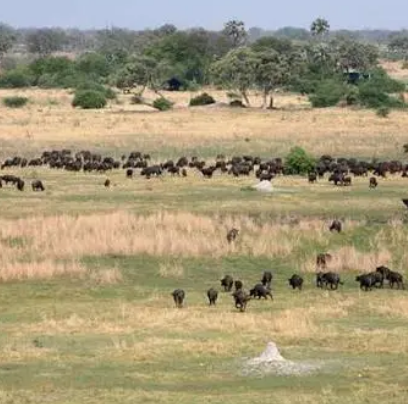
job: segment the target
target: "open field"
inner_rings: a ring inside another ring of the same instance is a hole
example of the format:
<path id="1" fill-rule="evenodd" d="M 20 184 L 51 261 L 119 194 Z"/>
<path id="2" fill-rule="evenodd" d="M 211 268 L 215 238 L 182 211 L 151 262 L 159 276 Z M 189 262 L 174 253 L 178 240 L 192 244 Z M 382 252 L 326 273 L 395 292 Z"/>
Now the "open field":
<path id="1" fill-rule="evenodd" d="M 326 178 L 311 186 L 304 177 L 279 177 L 272 181 L 277 191 L 267 195 L 249 189 L 256 181 L 253 176 L 237 179 L 223 174 L 208 180 L 190 169 L 188 178 L 171 177 L 126 179 L 123 170 L 102 174 L 72 173 L 44 168 L 4 169 L 25 179 L 27 189 L 22 193 L 10 186 L 0 188 L 0 403 L 64 403 L 68 404 L 109 403 L 240 403 L 259 402 L 327 404 L 406 403 L 408 398 L 408 292 L 388 289 L 362 293 L 354 279 L 358 273 L 372 271 L 377 265 L 387 265 L 408 277 L 408 248 L 407 211 L 400 199 L 408 196 L 408 180 L 395 175 L 379 181 L 379 189 L 369 190 L 367 178 L 353 179 L 353 187 L 333 187 Z M 210 159 L 219 153 L 244 153 L 283 157 L 292 145 L 301 145 L 314 155 L 331 154 L 338 156 L 404 160 L 402 145 L 407 142 L 408 114 L 394 111 L 388 119 L 378 118 L 374 112 L 342 109 L 310 110 L 305 100 L 291 95 L 277 95 L 277 111 L 231 110 L 220 107 L 184 109 L 163 113 L 137 110 L 121 95 L 120 102 L 101 112 L 72 110 L 67 92 L 30 90 L 25 93 L 33 102 L 26 108 L 14 111 L 0 106 L 0 160 L 13 155 L 37 156 L 44 149 L 69 147 L 74 150 L 89 149 L 118 157 L 134 149 L 150 153 L 153 160 L 195 154 Z M 221 293 L 216 309 L 208 307 L 205 291 L 212 286 L 219 288 L 219 279 L 227 273 L 244 281 L 246 287 L 252 287 L 267 268 L 274 272 L 273 301 L 250 301 L 246 314 L 237 312 L 228 293 Z M 300 376 L 243 376 L 243 358 L 258 356 L 270 340 L 278 344 L 284 357 L 294 361 L 318 361 L 324 365 L 317 373 Z M 329 268 L 340 273 L 345 284 L 335 293 L 317 289 L 314 284 L 315 256 L 321 252 L 330 252 L 334 258 Z M 185 309 L 175 310 L 170 293 L 179 286 L 187 293 Z M 295 272 L 306 278 L 303 292 L 292 292 L 286 281 Z M 344 220 L 343 234 L 329 234 L 328 225 L 333 218 Z M 241 229 L 236 244 L 229 245 L 224 237 L 231 226 Z M 28 185 L 32 179 L 43 179 L 47 191 L 34 194 Z M 171 95 L 182 105 L 188 101 L 190 94 Z M 102 187 L 106 177 L 113 181 L 110 189 Z M 0 98 L 11 92 L 1 91 Z"/>

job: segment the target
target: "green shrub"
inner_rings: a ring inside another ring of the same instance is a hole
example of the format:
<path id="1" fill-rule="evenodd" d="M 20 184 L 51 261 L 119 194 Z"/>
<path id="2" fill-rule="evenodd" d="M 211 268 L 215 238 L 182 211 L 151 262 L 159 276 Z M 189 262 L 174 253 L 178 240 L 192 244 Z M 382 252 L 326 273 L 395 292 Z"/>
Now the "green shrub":
<path id="1" fill-rule="evenodd" d="M 404 102 L 399 99 L 395 97 L 391 96 L 379 88 L 374 85 L 371 81 L 369 81 L 359 86 L 359 96 L 360 104 L 365 107 L 377 109 L 381 107 L 396 108 L 400 108 L 404 106 Z"/>
<path id="2" fill-rule="evenodd" d="M 100 109 L 106 107 L 107 101 L 103 93 L 98 92 L 93 90 L 80 90 L 75 92 L 75 95 L 71 105 L 74 107 L 80 107 L 84 109 Z"/>
<path id="3" fill-rule="evenodd" d="M 90 81 L 86 82 L 83 82 L 79 84 L 75 87 L 77 91 L 90 90 L 102 93 L 105 97 L 107 99 L 111 100 L 116 98 L 117 96 L 114 90 L 108 87 L 106 87 L 98 83 Z"/>
<path id="4" fill-rule="evenodd" d="M 153 103 L 153 107 L 161 111 L 166 111 L 172 109 L 173 105 L 173 103 L 167 99 L 163 97 L 156 99 Z"/>
<path id="5" fill-rule="evenodd" d="M 381 106 L 383 107 L 379 107 L 376 112 L 376 115 L 382 118 L 387 118 L 391 112 L 390 108 L 389 108 L 385 106 Z"/>
<path id="6" fill-rule="evenodd" d="M 315 166 L 315 162 L 314 158 L 308 155 L 305 150 L 300 147 L 295 147 L 290 150 L 288 155 L 286 156 L 284 168 L 286 173 L 290 175 L 296 175 L 300 174 L 301 175 L 306 174 L 313 170 Z"/>
<path id="7" fill-rule="evenodd" d="M 32 85 L 32 78 L 27 72 L 20 70 L 12 70 L 0 75 L 0 88 L 23 88 L 28 87 Z"/>
<path id="8" fill-rule="evenodd" d="M 191 99 L 189 105 L 192 106 L 200 106 L 213 104 L 216 102 L 214 98 L 210 95 L 207 93 L 203 93 Z"/>
<path id="9" fill-rule="evenodd" d="M 401 69 L 408 69 L 408 61 L 404 61 L 401 66 Z"/>
<path id="10" fill-rule="evenodd" d="M 343 84 L 338 82 L 334 80 L 323 80 L 317 87 L 315 93 L 309 96 L 309 100 L 314 108 L 321 108 L 336 106 L 346 93 L 346 88 Z"/>
<path id="11" fill-rule="evenodd" d="M 345 95 L 345 100 L 347 105 L 350 106 L 359 104 L 360 99 L 359 96 L 359 90 L 358 88 L 354 86 L 350 86 L 347 91 Z"/>
<path id="12" fill-rule="evenodd" d="M 4 105 L 10 108 L 20 108 L 24 106 L 28 103 L 29 99 L 25 97 L 15 96 L 11 96 L 13 97 L 4 97 L 2 101 Z"/>

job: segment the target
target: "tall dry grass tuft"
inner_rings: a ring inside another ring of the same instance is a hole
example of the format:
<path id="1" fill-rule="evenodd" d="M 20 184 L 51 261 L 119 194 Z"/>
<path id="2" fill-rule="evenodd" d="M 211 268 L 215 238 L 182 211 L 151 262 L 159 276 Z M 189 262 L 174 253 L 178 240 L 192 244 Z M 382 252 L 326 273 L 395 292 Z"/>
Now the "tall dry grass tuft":
<path id="1" fill-rule="evenodd" d="M 7 262 L 1 259 L 0 280 L 4 282 L 15 280 L 43 279 L 47 279 L 60 276 L 70 275 L 70 276 L 74 275 L 79 276 L 86 273 L 88 270 L 79 263 L 75 261 L 60 263 L 50 259 L 40 261 L 28 262 L 20 262 L 12 260 Z"/>
<path id="2" fill-rule="evenodd" d="M 332 260 L 327 263 L 327 270 L 332 271 L 340 272 L 344 271 L 368 272 L 374 271 L 379 265 L 387 265 L 392 259 L 392 255 L 389 250 L 383 249 L 375 250 L 372 252 L 363 252 L 359 251 L 353 246 L 346 246 L 334 251 L 329 252 L 332 256 Z M 300 264 L 301 271 L 307 273 L 314 273 L 317 271 L 316 264 L 316 257 L 312 257 Z"/>
<path id="3" fill-rule="evenodd" d="M 233 253 L 254 256 L 263 256 L 273 258 L 279 256 L 289 256 L 298 245 L 306 238 L 321 243 L 325 243 L 326 223 L 318 220 L 305 221 L 294 225 L 279 223 L 258 223 L 250 217 L 212 217 L 187 213 L 170 213 L 162 212 L 147 216 L 139 216 L 124 212 L 86 216 L 75 216 L 35 217 L 12 221 L 0 220 L 0 244 L 3 250 L 0 260 L 1 265 L 9 268 L 3 272 L 4 279 L 12 279 L 11 267 L 22 266 L 32 275 L 38 270 L 44 274 L 64 273 L 66 267 L 56 263 L 60 259 L 69 260 L 86 255 L 97 256 L 109 254 L 146 254 L 158 256 L 197 257 L 209 256 L 220 257 Z M 182 268 L 161 267 L 159 271 L 161 276 L 182 277 Z M 236 241 L 230 245 L 226 239 L 226 233 L 233 225 L 241 230 L 240 235 Z M 24 262 L 33 262 L 39 264 L 20 264 L 20 257 L 24 257 Z M 20 240 L 13 245 L 4 240 Z M 79 271 L 71 265 L 74 274 Z M 44 269 L 39 268 L 44 262 Z"/>

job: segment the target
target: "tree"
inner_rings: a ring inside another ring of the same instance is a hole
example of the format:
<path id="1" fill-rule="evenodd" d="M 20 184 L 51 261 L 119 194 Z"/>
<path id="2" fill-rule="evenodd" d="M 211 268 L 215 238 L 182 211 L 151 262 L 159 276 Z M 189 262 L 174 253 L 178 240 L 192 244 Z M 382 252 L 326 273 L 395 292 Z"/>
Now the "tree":
<path id="1" fill-rule="evenodd" d="M 255 81 L 257 88 L 261 90 L 263 97 L 263 108 L 273 108 L 273 99 L 272 92 L 279 87 L 283 86 L 288 83 L 291 72 L 290 62 L 288 57 L 273 50 L 268 50 L 256 54 Z M 269 95 L 270 99 L 268 104 L 267 100 Z"/>
<path id="2" fill-rule="evenodd" d="M 397 35 L 392 37 L 388 45 L 388 48 L 393 52 L 402 57 L 406 60 L 408 55 L 408 35 L 404 34 L 406 35 Z"/>
<path id="3" fill-rule="evenodd" d="M 248 94 L 249 89 L 254 86 L 256 77 L 256 70 L 258 63 L 256 53 L 249 48 L 245 47 L 241 47 L 232 50 L 219 60 L 212 65 L 211 70 L 215 83 L 239 92 L 248 106 L 250 105 Z"/>
<path id="4" fill-rule="evenodd" d="M 116 83 L 117 87 L 122 89 L 129 88 L 141 87 L 141 90 L 137 94 L 141 96 L 146 88 L 149 88 L 159 94 L 159 89 L 163 82 L 168 77 L 170 66 L 164 62 L 160 62 L 148 56 L 139 56 L 134 58 L 118 73 Z"/>
<path id="5" fill-rule="evenodd" d="M 40 55 L 42 57 L 47 56 L 56 51 L 62 50 L 67 38 L 64 32 L 60 30 L 51 29 L 47 28 L 43 28 L 31 32 L 27 35 L 26 40 L 26 44 L 29 52 L 31 53 Z"/>
<path id="6" fill-rule="evenodd" d="M 330 45 L 333 50 L 339 66 L 342 70 L 349 71 L 351 68 L 359 71 L 365 71 L 377 65 L 378 63 L 378 51 L 376 47 L 372 45 L 363 43 L 347 38 L 338 38 L 332 41 Z"/>
<path id="7" fill-rule="evenodd" d="M 15 43 L 16 37 L 12 28 L 5 24 L 0 23 L 0 63 L 2 58 L 10 49 L 11 49 L 14 44 Z"/>
<path id="8" fill-rule="evenodd" d="M 248 35 L 246 31 L 244 21 L 232 20 L 227 22 L 224 26 L 224 30 L 223 31 L 226 36 L 229 37 L 232 42 L 234 48 L 239 46 L 244 45 L 247 39 Z"/>
<path id="9" fill-rule="evenodd" d="M 312 36 L 320 38 L 324 37 L 329 31 L 330 30 L 330 26 L 329 22 L 325 19 L 320 17 L 318 18 L 312 22 L 310 29 Z"/>

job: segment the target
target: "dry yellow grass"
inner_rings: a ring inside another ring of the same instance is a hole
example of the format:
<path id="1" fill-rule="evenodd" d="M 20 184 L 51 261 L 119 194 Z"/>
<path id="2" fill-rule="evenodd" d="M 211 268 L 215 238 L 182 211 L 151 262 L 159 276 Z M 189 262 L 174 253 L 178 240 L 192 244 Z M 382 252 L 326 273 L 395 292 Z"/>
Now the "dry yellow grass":
<path id="1" fill-rule="evenodd" d="M 0 106 L 0 141 L 18 145 L 20 150 L 36 150 L 53 145 L 65 146 L 75 144 L 79 147 L 99 147 L 127 149 L 131 146 L 157 154 L 162 148 L 171 147 L 180 148 L 206 146 L 215 141 L 219 144 L 247 139 L 258 143 L 261 150 L 267 147 L 280 153 L 286 152 L 291 145 L 300 145 L 316 154 L 372 155 L 373 151 L 378 155 L 399 153 L 402 144 L 406 143 L 405 127 L 408 123 L 408 115 L 403 112 L 393 112 L 389 120 L 379 119 L 372 111 L 335 108 L 312 110 L 305 108 L 305 99 L 297 96 L 277 94 L 276 105 L 285 109 L 276 111 L 262 111 L 258 109 L 236 110 L 214 107 L 202 107 L 194 109 L 181 108 L 165 113 L 158 113 L 144 110 L 140 112 L 140 107 L 129 105 L 129 97 L 121 96 L 121 106 L 114 103 L 104 111 L 87 111 L 71 109 L 70 102 L 72 96 L 65 91 L 31 89 L 18 91 L 0 90 L 0 98 L 16 93 L 29 97 L 33 102 L 25 109 L 10 109 Z M 193 94 L 187 93 L 165 95 L 178 102 L 178 106 L 184 106 Z M 210 91 L 218 100 L 225 100 L 225 92 Z M 260 98 L 255 96 L 253 100 L 256 107 L 260 102 Z"/>

